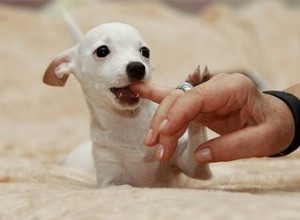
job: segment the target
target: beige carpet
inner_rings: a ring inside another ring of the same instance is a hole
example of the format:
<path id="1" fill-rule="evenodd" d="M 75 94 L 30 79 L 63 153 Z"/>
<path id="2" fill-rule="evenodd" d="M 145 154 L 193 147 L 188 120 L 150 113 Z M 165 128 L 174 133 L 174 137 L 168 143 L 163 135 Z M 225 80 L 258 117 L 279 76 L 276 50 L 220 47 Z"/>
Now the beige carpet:
<path id="1" fill-rule="evenodd" d="M 72 41 L 59 17 L 55 5 L 39 11 L 11 8 L 0 5 L 0 195 L 0 219 L 115 219 L 148 220 L 207 219 L 271 219 L 300 219 L 300 153 L 297 152 L 288 157 L 276 159 L 263 158 L 213 164 L 214 179 L 206 182 L 191 181 L 191 189 L 157 189 L 121 188 L 99 189 L 95 188 L 94 177 L 84 173 L 58 166 L 57 162 L 75 146 L 88 139 L 88 113 L 77 82 L 72 78 L 65 88 L 54 88 L 43 85 L 41 81 L 43 72 L 50 61 L 56 54 L 72 46 Z M 85 4 L 79 2 L 76 6 L 69 6 L 71 13 L 85 32 L 96 25 L 109 21 L 119 21 L 131 24 L 138 28 L 144 35 L 151 47 L 153 60 L 155 66 L 154 81 L 165 85 L 174 86 L 180 82 L 198 65 L 207 65 L 213 71 L 252 70 L 262 75 L 271 89 L 281 89 L 300 80 L 300 8 L 288 8 L 275 1 L 258 1 L 253 5 L 236 9 L 231 9 L 221 5 L 211 6 L 197 15 L 188 15 L 167 6 L 157 3 L 118 3 L 111 1 L 104 3 L 89 1 Z"/>

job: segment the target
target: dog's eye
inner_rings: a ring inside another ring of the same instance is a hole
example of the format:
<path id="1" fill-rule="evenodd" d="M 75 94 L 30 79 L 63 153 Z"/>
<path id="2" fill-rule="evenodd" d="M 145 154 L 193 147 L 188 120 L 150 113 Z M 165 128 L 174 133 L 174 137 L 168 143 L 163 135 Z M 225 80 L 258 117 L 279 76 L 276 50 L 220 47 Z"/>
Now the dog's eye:
<path id="1" fill-rule="evenodd" d="M 107 56 L 110 52 L 107 46 L 103 45 L 105 46 L 101 46 L 96 49 L 94 53 L 96 56 L 102 58 Z"/>
<path id="2" fill-rule="evenodd" d="M 140 50 L 140 52 L 142 55 L 143 56 L 146 58 L 149 58 L 150 56 L 150 50 L 146 47 L 142 47 Z"/>

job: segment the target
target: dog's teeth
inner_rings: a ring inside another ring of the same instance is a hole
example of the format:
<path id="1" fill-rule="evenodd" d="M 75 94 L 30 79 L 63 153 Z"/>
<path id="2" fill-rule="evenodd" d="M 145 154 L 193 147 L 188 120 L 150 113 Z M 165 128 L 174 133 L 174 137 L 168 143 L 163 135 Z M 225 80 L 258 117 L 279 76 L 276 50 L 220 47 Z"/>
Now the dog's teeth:
<path id="1" fill-rule="evenodd" d="M 139 94 L 136 94 L 132 92 L 128 86 L 127 87 L 119 88 L 111 88 L 111 92 L 115 94 L 116 99 L 129 98 L 139 98 Z"/>

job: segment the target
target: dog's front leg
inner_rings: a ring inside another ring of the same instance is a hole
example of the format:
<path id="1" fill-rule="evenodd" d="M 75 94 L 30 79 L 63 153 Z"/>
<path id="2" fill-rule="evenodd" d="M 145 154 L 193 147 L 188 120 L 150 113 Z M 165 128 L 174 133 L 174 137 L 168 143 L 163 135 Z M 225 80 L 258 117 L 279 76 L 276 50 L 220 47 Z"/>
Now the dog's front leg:
<path id="1" fill-rule="evenodd" d="M 120 160 L 120 158 L 116 157 L 118 156 L 112 152 L 108 147 L 99 146 L 94 144 L 93 147 L 93 155 L 96 173 L 97 178 L 98 186 L 102 188 L 110 186 L 124 185 L 129 184 L 129 179 L 125 172 Z"/>
<path id="2" fill-rule="evenodd" d="M 178 148 L 176 162 L 177 162 L 177 166 L 188 176 L 192 178 L 201 179 L 208 179 L 212 176 L 211 175 L 210 169 L 208 164 L 198 164 L 194 158 L 194 152 L 199 145 L 207 140 L 207 136 L 206 129 L 205 127 L 196 122 L 191 122 L 188 127 L 187 137 L 184 141 L 180 141 Z"/>

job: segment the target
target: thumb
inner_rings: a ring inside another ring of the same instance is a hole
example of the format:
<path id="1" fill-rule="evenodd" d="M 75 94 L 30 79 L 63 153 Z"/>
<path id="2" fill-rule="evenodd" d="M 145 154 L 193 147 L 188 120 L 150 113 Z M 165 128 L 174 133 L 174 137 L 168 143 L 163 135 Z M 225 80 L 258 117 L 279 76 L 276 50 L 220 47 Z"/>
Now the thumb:
<path id="1" fill-rule="evenodd" d="M 201 145 L 196 149 L 195 154 L 195 158 L 197 162 L 204 163 L 211 162 L 230 161 L 245 158 L 258 157 L 262 157 L 272 155 L 274 152 L 270 146 L 271 144 L 264 138 L 259 137 L 266 137 L 265 133 L 267 129 L 265 129 L 261 126 L 260 128 L 256 126 L 246 128 L 224 135 L 220 136 L 209 141 Z"/>

